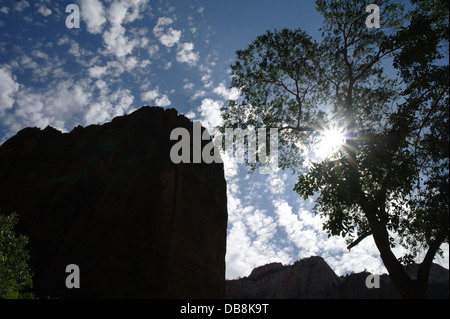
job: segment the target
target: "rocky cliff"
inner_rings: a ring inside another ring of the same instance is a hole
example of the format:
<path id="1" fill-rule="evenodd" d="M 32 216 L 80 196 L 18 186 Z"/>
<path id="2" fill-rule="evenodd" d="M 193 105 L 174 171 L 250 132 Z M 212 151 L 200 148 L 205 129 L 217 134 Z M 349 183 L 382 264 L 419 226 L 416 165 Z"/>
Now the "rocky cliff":
<path id="1" fill-rule="evenodd" d="M 255 268 L 249 276 L 241 279 L 227 281 L 227 297 L 239 299 L 276 299 L 309 298 L 325 298 L 328 291 L 338 284 L 339 278 L 321 257 L 311 257 L 295 263 L 292 265 L 283 265 L 280 263 L 275 263 L 269 264 Z"/>
<path id="2" fill-rule="evenodd" d="M 385 274 L 379 277 L 379 288 L 367 288 L 366 279 L 371 274 L 367 272 L 355 273 L 346 276 L 338 277 L 325 261 L 320 257 L 311 257 L 299 261 L 291 265 L 283 265 L 279 263 L 269 264 L 255 268 L 249 276 L 239 279 L 227 281 L 227 298 L 238 299 L 363 299 L 394 299 L 401 298 L 389 276 Z M 449 271 L 441 266 L 434 264 L 431 269 L 427 298 L 449 298 Z M 407 271 L 413 278 L 418 269 L 417 265 L 407 266 Z"/>
<path id="3" fill-rule="evenodd" d="M 183 127 L 192 133 L 193 123 L 172 109 L 144 107 L 129 115 L 115 118 L 109 123 L 76 128 L 69 133 L 64 134 L 50 127 L 43 130 L 36 128 L 26 128 L 0 146 L 0 213 L 18 212 L 20 219 L 18 232 L 27 235 L 30 241 L 30 265 L 34 273 L 34 290 L 39 297 L 78 298 L 223 298 L 225 294 L 225 263 L 227 212 L 226 185 L 222 164 L 173 164 L 170 159 L 170 150 L 175 141 L 170 141 L 170 132 L 177 127 Z M 80 288 L 68 289 L 64 283 L 68 274 L 65 270 L 70 263 L 80 267 Z"/>

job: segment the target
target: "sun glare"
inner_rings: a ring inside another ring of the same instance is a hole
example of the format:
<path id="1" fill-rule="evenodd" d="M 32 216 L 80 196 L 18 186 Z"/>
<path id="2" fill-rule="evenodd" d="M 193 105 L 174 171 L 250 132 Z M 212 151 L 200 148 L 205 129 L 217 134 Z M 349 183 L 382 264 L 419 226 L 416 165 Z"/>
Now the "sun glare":
<path id="1" fill-rule="evenodd" d="M 343 132 L 337 129 L 330 129 L 322 132 L 322 137 L 319 143 L 318 143 L 316 152 L 319 157 L 324 158 L 332 156 L 345 142 L 345 137 Z"/>

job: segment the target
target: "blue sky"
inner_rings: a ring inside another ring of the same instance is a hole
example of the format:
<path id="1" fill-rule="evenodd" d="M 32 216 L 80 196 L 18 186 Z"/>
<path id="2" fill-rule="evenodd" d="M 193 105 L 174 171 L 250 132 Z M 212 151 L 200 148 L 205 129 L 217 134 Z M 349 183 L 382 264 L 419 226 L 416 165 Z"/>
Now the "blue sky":
<path id="1" fill-rule="evenodd" d="M 119 115 L 126 114 L 144 105 L 157 105 L 167 108 L 175 108 L 193 120 L 199 120 L 209 130 L 221 123 L 219 108 L 227 104 L 225 100 L 238 98 L 239 91 L 229 89 L 229 68 L 235 57 L 235 51 L 244 48 L 266 30 L 287 28 L 302 28 L 314 37 L 318 38 L 322 17 L 316 12 L 313 0 L 177 0 L 173 1 L 115 0 L 28 1 L 0 0 L 0 144 L 26 126 L 46 128 L 47 124 L 65 132 L 71 131 L 75 126 L 106 122 Z M 304 201 L 292 190 L 296 179 L 288 173 L 278 170 L 269 175 L 249 174 L 247 168 L 230 157 L 224 157 L 225 171 L 228 184 L 228 202 L 229 218 L 227 248 L 227 279 L 248 275 L 254 267 L 270 262 L 290 263 L 312 255 L 322 256 L 338 275 L 351 271 L 367 270 L 378 273 L 385 272 L 372 239 L 368 238 L 348 253 L 344 240 L 337 237 L 328 238 L 322 230 L 322 220 L 312 214 L 313 201 Z M 67 28 L 65 22 L 70 13 L 65 12 L 68 4 L 77 4 L 80 9 L 80 28 Z M 446 258 L 437 261 L 448 266 L 448 246 Z"/>

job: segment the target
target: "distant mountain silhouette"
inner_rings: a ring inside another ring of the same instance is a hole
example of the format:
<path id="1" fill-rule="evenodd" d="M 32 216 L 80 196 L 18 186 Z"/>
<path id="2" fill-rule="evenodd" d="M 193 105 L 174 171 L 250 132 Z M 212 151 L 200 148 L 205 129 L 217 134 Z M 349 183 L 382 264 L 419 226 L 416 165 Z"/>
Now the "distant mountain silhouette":
<path id="1" fill-rule="evenodd" d="M 367 272 L 355 273 L 346 276 L 338 277 L 325 261 L 320 257 L 315 256 L 298 261 L 292 265 L 283 265 L 279 263 L 273 263 L 255 268 L 248 277 L 232 280 L 227 280 L 227 298 L 242 299 L 397 299 L 401 298 L 389 276 L 385 274 L 379 277 L 379 288 L 367 289 L 366 280 L 371 274 Z M 427 291 L 427 298 L 449 298 L 449 271 L 436 264 L 431 267 L 429 285 Z M 414 277 L 418 269 L 418 265 L 414 264 L 406 268 L 410 276 Z"/>
<path id="2" fill-rule="evenodd" d="M 178 126 L 192 131 L 193 123 L 173 109 L 166 110 L 156 107 L 143 107 L 131 114 L 115 118 L 109 123 L 76 128 L 69 133 L 64 134 L 53 128 L 25 128 L 0 146 L 0 203 L 1 213 L 17 212 L 20 217 L 18 232 L 29 236 L 30 264 L 34 274 L 34 289 L 37 297 L 76 298 L 223 298 L 225 294 L 225 263 L 227 212 L 226 184 L 222 164 L 173 164 L 169 156 L 171 147 L 176 141 L 170 141 L 170 132 Z M 64 283 L 68 274 L 65 270 L 70 263 L 80 267 L 80 289 L 68 289 Z"/>

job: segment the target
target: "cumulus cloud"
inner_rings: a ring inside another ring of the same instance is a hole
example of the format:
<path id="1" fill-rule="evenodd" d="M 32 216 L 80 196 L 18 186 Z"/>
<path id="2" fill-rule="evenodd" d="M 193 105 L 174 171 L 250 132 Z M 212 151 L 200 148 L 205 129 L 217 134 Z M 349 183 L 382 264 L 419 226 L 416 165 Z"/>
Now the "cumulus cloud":
<path id="1" fill-rule="evenodd" d="M 162 96 L 156 99 L 155 100 L 156 105 L 162 107 L 166 107 L 170 105 L 171 103 L 171 102 L 167 95 L 162 95 Z"/>
<path id="2" fill-rule="evenodd" d="M 19 84 L 15 80 L 10 72 L 3 68 L 0 68 L 0 115 L 3 115 L 5 110 L 12 108 L 15 101 L 15 96 L 19 89 Z"/>
<path id="3" fill-rule="evenodd" d="M 190 111 L 184 115 L 186 116 L 186 117 L 192 120 L 192 118 L 193 120 L 196 116 L 195 112 L 191 111 Z"/>
<path id="4" fill-rule="evenodd" d="M 84 113 L 86 107 L 91 100 L 91 89 L 87 81 L 80 81 L 76 83 L 70 80 L 66 80 L 57 83 L 41 92 L 33 89 L 25 87 L 19 91 L 17 95 L 15 111 L 13 115 L 14 117 L 15 128 L 19 125 L 23 127 L 27 126 L 44 128 L 45 126 L 50 125 L 62 131 L 68 131 L 77 120 L 77 117 Z"/>
<path id="5" fill-rule="evenodd" d="M 103 37 L 107 51 L 113 54 L 118 58 L 123 57 L 131 53 L 136 45 L 140 42 L 136 39 L 129 40 L 127 36 L 125 36 L 125 29 L 122 25 L 113 24 L 109 30 L 103 33 Z"/>
<path id="6" fill-rule="evenodd" d="M 153 45 L 149 46 L 148 51 L 149 56 L 152 57 L 156 56 L 156 55 L 159 51 L 159 46 L 155 44 L 156 45 Z"/>
<path id="7" fill-rule="evenodd" d="M 44 16 L 48 16 L 52 14 L 52 10 L 42 5 L 40 7 L 39 5 L 38 12 Z"/>
<path id="8" fill-rule="evenodd" d="M 244 276 L 248 276 L 255 267 L 271 262 L 277 262 L 288 263 L 292 262 L 289 249 L 281 247 L 273 240 L 277 232 L 277 225 L 274 219 L 266 211 L 258 209 L 252 205 L 244 202 L 240 195 L 242 194 L 241 186 L 237 177 L 236 166 L 227 174 L 227 188 L 229 221 L 227 240 L 226 266 L 226 278 L 231 279 Z M 237 164 L 226 153 L 222 158 L 226 167 L 227 163 L 233 165 Z"/>
<path id="9" fill-rule="evenodd" d="M 252 233 L 256 235 L 258 241 L 265 243 L 272 239 L 276 232 L 276 224 L 271 216 L 266 215 L 264 211 L 257 209 L 246 219 L 248 224 L 249 229 Z"/>
<path id="10" fill-rule="evenodd" d="M 15 9 L 16 10 L 20 12 L 24 10 L 25 8 L 30 7 L 30 3 L 29 5 L 28 1 L 18 1 L 20 2 L 16 2 Z"/>
<path id="11" fill-rule="evenodd" d="M 104 74 L 106 73 L 107 69 L 107 67 L 103 66 L 104 67 L 96 66 L 95 66 L 88 69 L 89 76 L 93 78 L 99 78 Z"/>
<path id="12" fill-rule="evenodd" d="M 280 226 L 285 230 L 289 240 L 298 247 L 311 252 L 313 254 L 318 251 L 313 234 L 304 232 L 306 231 L 302 229 L 301 224 L 299 220 L 297 215 L 292 212 L 292 207 L 286 201 L 281 199 L 277 199 L 272 202 L 275 208 L 276 213 L 278 218 L 277 221 Z"/>
<path id="13" fill-rule="evenodd" d="M 190 100 L 193 101 L 203 97 L 206 95 L 206 91 L 203 90 L 199 90 L 197 91 L 191 96 Z"/>
<path id="14" fill-rule="evenodd" d="M 75 40 L 71 39 L 66 35 L 65 35 L 59 39 L 57 43 L 59 45 L 69 44 L 70 46 L 69 50 L 68 52 L 74 56 L 78 57 L 82 56 L 85 58 L 91 55 L 93 55 L 93 53 L 83 48 L 80 48 L 80 46 Z"/>
<path id="15" fill-rule="evenodd" d="M 215 127 L 220 125 L 224 122 L 221 116 L 220 109 L 223 105 L 222 101 L 215 100 L 208 98 L 202 100 L 202 102 L 198 110 L 202 117 L 201 123 L 209 132 L 213 131 Z"/>
<path id="16" fill-rule="evenodd" d="M 270 174 L 268 177 L 270 188 L 271 193 L 274 194 L 283 194 L 285 191 L 285 184 L 282 178 L 279 177 L 275 174 Z"/>
<path id="17" fill-rule="evenodd" d="M 191 66 L 196 65 L 199 59 L 199 54 L 195 52 L 193 52 L 194 46 L 195 45 L 191 42 L 186 42 L 188 43 L 183 43 L 178 47 L 177 56 L 177 61 L 181 63 L 186 63 L 190 65 Z"/>
<path id="18" fill-rule="evenodd" d="M 141 96 L 141 100 L 145 102 L 149 102 L 155 100 L 159 95 L 159 93 L 157 89 L 156 89 L 145 92 Z"/>
<path id="19" fill-rule="evenodd" d="M 186 90 L 192 90 L 194 87 L 194 83 L 187 83 L 182 87 Z"/>
<path id="20" fill-rule="evenodd" d="M 107 21 L 104 8 L 99 0 L 81 0 L 81 15 L 87 26 L 87 30 L 91 33 L 96 34 L 101 33 L 103 24 Z"/>
<path id="21" fill-rule="evenodd" d="M 101 21 L 105 22 L 107 18 L 111 25 L 109 29 L 103 33 L 103 38 L 107 52 L 111 53 L 119 58 L 127 55 L 131 53 L 135 47 L 144 46 L 148 43 L 148 39 L 144 37 L 147 28 L 142 28 L 140 31 L 132 30 L 134 34 L 130 39 L 126 34 L 127 29 L 122 25 L 131 22 L 141 17 L 140 13 L 145 7 L 147 3 L 143 0 L 129 0 L 127 1 L 115 1 L 104 11 L 102 7 Z M 99 9 L 95 12 L 100 12 L 100 7 Z"/>
<path id="22" fill-rule="evenodd" d="M 171 28 L 170 27 L 168 31 L 167 29 L 167 33 L 163 34 L 159 37 L 160 42 L 167 47 L 171 47 L 179 41 L 181 36 L 181 31 L 175 30 Z"/>
<path id="23" fill-rule="evenodd" d="M 129 11 L 125 19 L 125 22 L 132 22 L 143 17 L 142 13 L 145 9 L 148 3 L 148 0 L 130 0 L 126 3 L 128 3 L 128 9 Z"/>
<path id="24" fill-rule="evenodd" d="M 222 81 L 218 87 L 214 88 L 213 92 L 219 95 L 228 100 L 234 100 L 238 99 L 240 95 L 240 91 L 236 88 L 227 89 L 224 83 Z"/>
<path id="25" fill-rule="evenodd" d="M 116 1 L 112 3 L 107 11 L 108 20 L 109 20 L 111 24 L 116 25 L 121 25 L 127 14 L 128 8 L 127 4 L 126 3 L 121 1 L 121 2 Z"/>
<path id="26" fill-rule="evenodd" d="M 129 89 L 119 89 L 113 93 L 109 93 L 107 96 L 103 96 L 91 105 L 86 113 L 85 118 L 86 123 L 91 124 L 103 123 L 110 120 L 115 117 L 125 114 L 131 110 L 134 98 Z"/>
<path id="27" fill-rule="evenodd" d="M 157 22 L 153 30 L 154 34 L 164 46 L 169 47 L 169 48 L 178 43 L 181 37 L 181 31 L 173 29 L 172 27 L 167 27 L 173 23 L 173 19 L 166 17 L 160 17 Z"/>
<path id="28" fill-rule="evenodd" d="M 160 94 L 158 88 L 155 89 L 151 90 L 150 90 L 141 94 L 141 100 L 144 102 L 151 102 L 153 101 L 156 105 L 161 107 L 165 107 L 170 106 L 171 102 L 167 95 L 163 94 L 163 95 Z"/>

